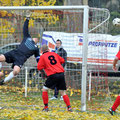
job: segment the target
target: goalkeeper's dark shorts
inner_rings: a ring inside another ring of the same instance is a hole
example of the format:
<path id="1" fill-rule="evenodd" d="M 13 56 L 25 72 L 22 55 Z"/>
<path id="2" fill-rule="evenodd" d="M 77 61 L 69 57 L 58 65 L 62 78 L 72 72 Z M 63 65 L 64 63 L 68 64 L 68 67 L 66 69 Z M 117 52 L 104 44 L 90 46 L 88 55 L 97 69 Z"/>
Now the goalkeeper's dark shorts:
<path id="1" fill-rule="evenodd" d="M 55 89 L 56 86 L 57 90 L 66 90 L 66 86 L 64 73 L 58 73 L 48 76 L 47 80 L 45 82 L 44 86 L 51 89 Z"/>
<path id="2" fill-rule="evenodd" d="M 13 51 L 10 51 L 4 54 L 4 55 L 6 59 L 5 63 L 6 62 L 9 63 L 13 63 L 12 66 L 12 68 L 16 65 L 20 67 L 21 68 L 25 62 L 26 60 L 27 59 L 16 50 L 11 50 Z"/>

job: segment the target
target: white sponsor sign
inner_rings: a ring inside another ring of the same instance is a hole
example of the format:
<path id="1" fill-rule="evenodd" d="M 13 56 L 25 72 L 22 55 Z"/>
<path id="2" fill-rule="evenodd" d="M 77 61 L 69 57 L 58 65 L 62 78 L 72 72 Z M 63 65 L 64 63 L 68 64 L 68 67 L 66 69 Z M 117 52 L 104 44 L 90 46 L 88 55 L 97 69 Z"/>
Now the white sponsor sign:
<path id="1" fill-rule="evenodd" d="M 111 65 L 115 56 L 117 53 L 119 49 L 119 46 L 120 36 L 114 36 L 106 34 L 89 34 L 88 37 L 88 64 L 106 64 Z M 82 61 L 82 57 L 83 53 L 82 51 L 83 41 L 83 37 L 82 33 L 69 33 L 61 32 L 49 31 L 45 31 L 43 34 L 42 40 L 42 44 L 46 44 L 48 45 L 50 50 L 55 48 L 55 42 L 58 38 L 59 39 L 62 41 L 62 45 L 63 47 L 67 52 L 68 61 L 73 62 L 77 62 L 81 63 Z M 87 48 L 87 45 L 86 46 Z"/>

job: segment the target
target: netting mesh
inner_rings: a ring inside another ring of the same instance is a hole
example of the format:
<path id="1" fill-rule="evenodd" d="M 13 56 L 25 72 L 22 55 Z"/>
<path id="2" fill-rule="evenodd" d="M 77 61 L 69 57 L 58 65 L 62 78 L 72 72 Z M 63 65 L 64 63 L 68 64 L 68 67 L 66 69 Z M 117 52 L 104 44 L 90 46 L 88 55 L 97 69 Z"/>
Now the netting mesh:
<path id="1" fill-rule="evenodd" d="M 59 38 L 62 42 L 63 47 L 67 52 L 67 63 L 65 69 L 65 74 L 66 82 L 68 90 L 68 94 L 74 99 L 80 100 L 81 93 L 82 61 L 82 56 L 84 53 L 82 52 L 83 38 L 83 9 L 77 10 L 31 10 L 31 18 L 29 24 L 29 30 L 32 37 L 39 37 L 40 41 L 38 45 L 40 49 L 42 44 L 47 44 L 50 50 L 55 49 L 55 41 Z M 88 74 L 87 79 L 88 77 L 87 88 L 87 95 L 90 99 L 98 94 L 104 96 L 104 92 L 107 93 L 108 91 L 108 86 L 107 73 L 101 76 L 101 71 L 105 71 L 108 69 L 107 64 L 107 50 L 105 46 L 101 47 L 100 42 L 106 43 L 106 34 L 108 29 L 109 13 L 107 10 L 101 9 L 96 9 L 90 8 L 89 13 L 89 24 L 88 47 L 88 69 L 87 67 Z M 0 50 L 2 54 L 17 47 L 23 38 L 23 26 L 26 15 L 28 11 L 24 10 L 1 10 L 0 13 L 1 17 L 0 22 Z M 29 58 L 22 68 L 18 76 L 16 77 L 5 86 L 5 90 L 10 90 L 19 94 L 24 94 L 25 90 L 25 79 L 27 75 L 27 95 L 32 96 L 37 95 L 41 96 L 41 89 L 44 82 L 46 78 L 43 73 L 38 72 L 36 67 L 37 63 L 33 56 Z M 10 64 L 3 63 L 3 69 L 5 76 L 12 70 Z M 53 95 L 52 91 L 50 95 Z M 25 70 L 26 67 L 27 73 Z M 2 89 L 4 90 L 4 86 Z"/>
<path id="2" fill-rule="evenodd" d="M 108 30 L 109 18 L 109 12 L 106 10 L 101 10 L 103 9 L 96 10 L 95 8 L 91 8 L 90 11 L 89 31 L 88 46 L 88 82 L 88 100 L 93 102 L 98 101 L 106 102 L 104 101 L 110 101 L 109 89 L 108 78 L 108 68 L 110 71 L 112 67 L 112 60 L 108 59 L 108 49 L 109 35 L 107 35 Z M 99 104 L 99 108 L 101 105 L 103 108 L 103 105 Z M 109 98 L 109 100 L 106 99 Z"/>

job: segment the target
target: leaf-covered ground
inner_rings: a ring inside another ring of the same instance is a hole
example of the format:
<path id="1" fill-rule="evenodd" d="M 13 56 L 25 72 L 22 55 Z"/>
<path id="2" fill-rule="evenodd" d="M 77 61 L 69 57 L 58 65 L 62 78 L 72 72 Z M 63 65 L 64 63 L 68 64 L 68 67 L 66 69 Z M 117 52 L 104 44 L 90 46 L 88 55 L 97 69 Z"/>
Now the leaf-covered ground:
<path id="1" fill-rule="evenodd" d="M 22 93 L 11 91 L 5 91 L 1 90 L 0 93 L 0 106 L 2 106 L 4 108 L 0 110 L 0 120 L 40 120 L 118 120 L 120 119 L 120 115 L 119 108 L 115 116 L 111 116 L 108 112 L 109 107 L 112 105 L 109 101 L 109 100 L 104 101 L 106 102 L 97 101 L 99 102 L 92 101 L 88 103 L 87 104 L 87 111 L 85 112 L 81 112 L 81 105 L 80 98 L 78 97 L 72 96 L 70 97 L 71 103 L 73 110 L 73 112 L 68 112 L 66 109 L 64 102 L 59 100 L 53 100 L 49 101 L 49 106 L 50 111 L 48 112 L 42 112 L 43 106 L 42 98 L 40 94 L 40 96 L 29 97 L 25 98 Z"/>

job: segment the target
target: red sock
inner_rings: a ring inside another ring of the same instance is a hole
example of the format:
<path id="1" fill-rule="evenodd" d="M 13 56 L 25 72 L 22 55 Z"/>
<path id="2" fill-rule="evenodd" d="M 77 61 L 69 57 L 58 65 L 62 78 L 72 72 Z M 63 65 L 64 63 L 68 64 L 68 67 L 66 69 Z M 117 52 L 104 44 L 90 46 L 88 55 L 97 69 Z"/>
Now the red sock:
<path id="1" fill-rule="evenodd" d="M 115 111 L 120 104 L 120 96 L 117 96 L 117 97 L 112 107 L 112 110 Z"/>
<path id="2" fill-rule="evenodd" d="M 45 108 L 48 108 L 48 92 L 47 91 L 43 91 L 42 94 L 43 104 L 44 102 Z"/>
<path id="3" fill-rule="evenodd" d="M 65 102 L 67 107 L 70 106 L 70 101 L 68 95 L 64 95 L 63 97 L 64 101 Z"/>

